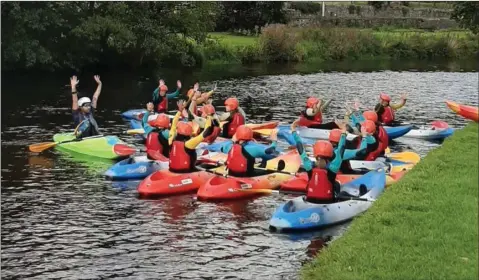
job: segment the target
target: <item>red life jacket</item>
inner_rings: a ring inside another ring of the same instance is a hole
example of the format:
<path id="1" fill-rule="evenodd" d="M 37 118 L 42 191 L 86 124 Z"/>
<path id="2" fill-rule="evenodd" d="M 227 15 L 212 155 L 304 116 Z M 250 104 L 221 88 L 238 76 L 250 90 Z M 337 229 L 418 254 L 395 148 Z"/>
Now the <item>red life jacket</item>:
<path id="1" fill-rule="evenodd" d="M 311 117 L 307 116 L 306 111 L 305 111 L 301 113 L 300 119 L 298 125 L 308 127 L 315 124 L 321 124 L 322 122 L 322 114 L 323 113 L 319 112 L 315 115 Z"/>
<path id="2" fill-rule="evenodd" d="M 243 149 L 242 145 L 234 143 L 232 147 L 228 153 L 226 164 L 229 170 L 234 173 L 246 173 L 248 168 L 248 162 L 247 158 L 243 155 Z"/>
<path id="3" fill-rule="evenodd" d="M 221 132 L 221 128 L 218 126 L 214 126 L 213 131 L 210 135 L 205 138 L 204 138 L 203 142 L 205 142 L 209 144 L 213 143 L 220 134 Z"/>
<path id="4" fill-rule="evenodd" d="M 381 115 L 381 120 L 385 125 L 389 124 L 394 121 L 395 118 L 394 111 L 390 106 L 386 106 L 385 108 L 384 106 L 384 111 Z"/>
<path id="5" fill-rule="evenodd" d="M 245 124 L 245 120 L 242 114 L 238 112 L 235 112 L 232 118 L 232 119 L 227 126 L 228 131 L 227 132 L 228 137 L 230 138 L 235 134 L 238 127 Z"/>
<path id="6" fill-rule="evenodd" d="M 170 152 L 169 161 L 169 167 L 170 171 L 177 172 L 182 172 L 189 171 L 191 170 L 192 162 L 191 156 L 186 150 L 185 143 L 186 142 L 174 140 L 172 144 Z"/>
<path id="7" fill-rule="evenodd" d="M 307 200 L 333 200 L 334 196 L 334 188 L 333 183 L 329 180 L 328 175 L 328 171 L 324 169 L 316 168 L 316 167 L 311 170 L 312 173 L 307 185 L 307 192 L 306 196 Z"/>
<path id="8" fill-rule="evenodd" d="M 368 154 L 365 159 L 367 161 L 371 161 L 375 160 L 378 156 L 380 156 L 383 151 L 388 147 L 388 136 L 386 132 L 382 126 L 378 126 L 379 128 L 377 135 L 373 135 L 378 143 L 378 145 L 376 149 Z"/>
<path id="9" fill-rule="evenodd" d="M 156 132 L 152 132 L 148 134 L 145 146 L 146 146 L 147 150 L 150 150 L 159 151 L 161 154 L 163 150 L 163 147 L 159 141 L 158 137 L 160 133 Z"/>
<path id="10" fill-rule="evenodd" d="M 157 108 L 158 113 L 166 113 L 168 106 L 168 99 L 166 95 L 164 96 L 160 96 L 159 94 L 159 98 L 163 99 L 162 100 L 158 105 Z"/>

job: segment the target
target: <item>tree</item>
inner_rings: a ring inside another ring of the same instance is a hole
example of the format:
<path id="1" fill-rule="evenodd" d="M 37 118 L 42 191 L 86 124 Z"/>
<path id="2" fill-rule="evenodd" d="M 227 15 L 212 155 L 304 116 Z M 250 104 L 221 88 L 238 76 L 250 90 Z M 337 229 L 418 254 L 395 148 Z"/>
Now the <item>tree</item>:
<path id="1" fill-rule="evenodd" d="M 454 2 L 454 9 L 451 18 L 455 20 L 459 23 L 461 27 L 470 29 L 474 34 L 479 34 L 479 2 L 472 1 L 470 2 Z"/>

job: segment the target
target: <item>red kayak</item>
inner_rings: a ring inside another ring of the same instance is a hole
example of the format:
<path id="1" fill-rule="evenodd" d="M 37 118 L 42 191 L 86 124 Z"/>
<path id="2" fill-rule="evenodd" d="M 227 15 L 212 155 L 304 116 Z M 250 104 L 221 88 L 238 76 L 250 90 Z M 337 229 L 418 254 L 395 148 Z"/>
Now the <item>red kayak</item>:
<path id="1" fill-rule="evenodd" d="M 450 101 L 446 101 L 447 106 L 448 106 L 451 110 L 467 119 L 469 119 L 478 122 L 479 120 L 478 107 L 476 107 L 465 105 L 458 104 L 454 102 Z"/>
<path id="2" fill-rule="evenodd" d="M 271 171 L 262 171 L 258 170 L 259 176 L 241 178 L 230 176 L 226 178 L 222 176 L 215 176 L 208 180 L 197 192 L 197 198 L 201 200 L 220 200 L 239 199 L 257 196 L 257 193 L 236 190 L 246 187 L 253 189 L 274 189 L 278 188 L 280 184 L 286 180 L 290 179 L 294 175 Z M 276 169 L 280 160 L 284 160 L 286 165 L 282 172 L 296 172 L 299 168 L 301 164 L 301 160 L 297 151 L 290 151 L 290 152 L 268 161 L 266 168 L 269 169 Z"/>

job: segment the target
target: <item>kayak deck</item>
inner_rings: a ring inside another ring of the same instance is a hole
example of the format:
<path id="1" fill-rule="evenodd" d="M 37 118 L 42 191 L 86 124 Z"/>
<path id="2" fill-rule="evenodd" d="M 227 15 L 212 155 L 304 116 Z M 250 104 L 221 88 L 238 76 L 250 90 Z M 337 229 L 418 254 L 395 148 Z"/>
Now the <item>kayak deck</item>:
<path id="1" fill-rule="evenodd" d="M 123 157 L 117 155 L 114 151 L 113 148 L 115 144 L 126 144 L 115 136 L 94 136 L 92 137 L 88 137 L 81 140 L 56 145 L 58 148 L 69 151 L 90 156 L 95 157 L 107 159 L 118 159 Z M 56 142 L 70 141 L 75 139 L 75 136 L 71 133 L 61 133 L 53 135 L 53 141 Z"/>

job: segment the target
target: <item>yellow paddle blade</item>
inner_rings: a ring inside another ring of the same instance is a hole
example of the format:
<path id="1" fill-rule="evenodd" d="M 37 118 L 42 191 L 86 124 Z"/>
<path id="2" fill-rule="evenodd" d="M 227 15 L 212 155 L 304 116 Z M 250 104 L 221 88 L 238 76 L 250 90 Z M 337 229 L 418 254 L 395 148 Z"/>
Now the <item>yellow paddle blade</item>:
<path id="1" fill-rule="evenodd" d="M 409 170 L 413 168 L 415 164 L 403 164 L 405 165 L 401 165 L 393 166 L 389 172 L 391 175 L 391 173 L 395 173 L 400 172 L 404 170 Z"/>
<path id="2" fill-rule="evenodd" d="M 145 132 L 143 128 L 139 128 L 137 129 L 131 129 L 127 130 L 127 134 L 131 135 L 138 134 L 144 134 Z"/>
<path id="3" fill-rule="evenodd" d="M 385 151 L 386 154 L 390 154 L 391 152 L 390 148 L 388 146 Z"/>
<path id="4" fill-rule="evenodd" d="M 237 191 L 257 193 L 268 194 L 270 194 L 274 191 L 270 189 L 234 189 Z"/>
<path id="5" fill-rule="evenodd" d="M 30 151 L 33 152 L 39 153 L 45 150 L 55 146 L 58 143 L 54 142 L 42 142 L 44 143 L 39 143 L 30 145 L 29 148 Z"/>
<path id="6" fill-rule="evenodd" d="M 258 130 L 253 129 L 253 132 L 256 133 L 257 133 L 264 136 L 270 136 L 273 130 L 274 129 L 256 129 Z"/>
<path id="7" fill-rule="evenodd" d="M 419 162 L 420 161 L 420 157 L 417 153 L 413 152 L 409 152 L 408 151 L 404 152 L 388 154 L 387 157 L 388 157 L 395 160 L 411 163 L 415 164 Z"/>

